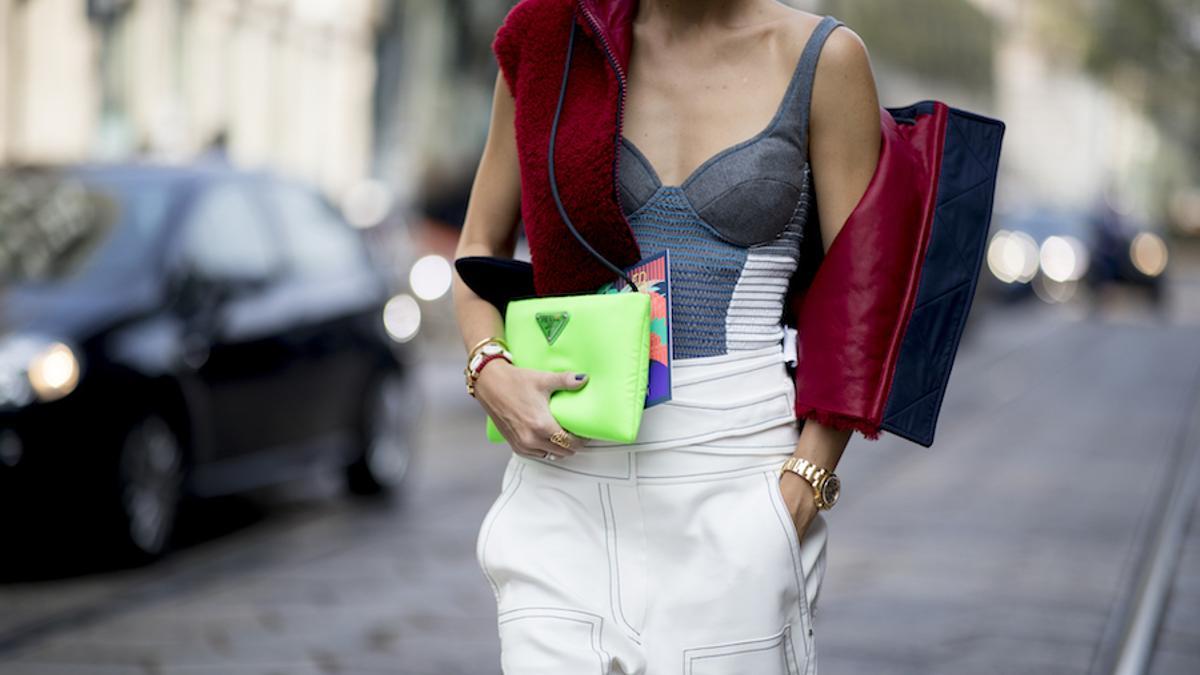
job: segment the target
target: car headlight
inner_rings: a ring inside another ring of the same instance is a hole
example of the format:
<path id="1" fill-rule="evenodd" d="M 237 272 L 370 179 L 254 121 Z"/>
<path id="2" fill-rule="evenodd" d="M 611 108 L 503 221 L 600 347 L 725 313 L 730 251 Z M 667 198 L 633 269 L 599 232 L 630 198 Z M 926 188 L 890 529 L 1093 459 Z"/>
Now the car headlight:
<path id="1" fill-rule="evenodd" d="M 414 294 L 420 299 L 428 301 L 436 300 L 444 295 L 451 289 L 453 273 L 449 261 L 442 256 L 435 254 L 430 254 L 422 257 L 415 262 L 410 271 L 409 282 Z"/>
<path id="2" fill-rule="evenodd" d="M 1150 277 L 1155 277 L 1161 275 L 1165 269 L 1168 257 L 1168 249 L 1162 238 L 1151 232 L 1144 231 L 1137 234 L 1130 243 L 1129 252 L 1130 258 L 1135 267 L 1143 274 Z"/>
<path id="3" fill-rule="evenodd" d="M 72 392 L 78 384 L 80 373 L 80 363 L 74 351 L 65 343 L 45 336 L 18 333 L 0 337 L 0 406 L 24 406 L 36 400 L 46 402 L 62 398 Z"/>
<path id="4" fill-rule="evenodd" d="M 395 341 L 401 343 L 411 341 L 416 335 L 421 325 L 421 312 L 420 305 L 414 297 L 406 293 L 401 293 L 392 297 L 386 302 L 383 312 L 383 322 L 388 335 Z"/>
<path id="5" fill-rule="evenodd" d="M 1062 283 L 1081 279 L 1086 272 L 1088 265 L 1088 255 L 1086 246 L 1078 238 L 1068 235 L 1055 235 L 1047 238 L 1040 246 L 1038 258 L 1040 266 L 1046 277 L 1056 282 Z"/>
<path id="6" fill-rule="evenodd" d="M 1038 247 L 1035 240 L 1027 233 L 1019 231 L 1012 231 L 1001 229 L 992 237 L 987 248 L 987 264 L 995 277 L 1005 283 L 1028 283 L 1036 274 L 1038 267 Z"/>

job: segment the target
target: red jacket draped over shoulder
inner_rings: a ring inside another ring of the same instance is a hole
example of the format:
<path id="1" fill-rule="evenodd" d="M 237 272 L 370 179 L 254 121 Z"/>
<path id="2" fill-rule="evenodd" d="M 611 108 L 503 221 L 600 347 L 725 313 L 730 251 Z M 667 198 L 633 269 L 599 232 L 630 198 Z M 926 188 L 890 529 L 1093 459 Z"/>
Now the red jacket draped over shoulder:
<path id="1" fill-rule="evenodd" d="M 932 444 L 932 431 L 981 261 L 982 233 L 986 232 L 995 177 L 994 157 L 981 160 L 986 210 L 967 215 L 969 242 L 959 226 L 942 237 L 958 250 L 961 265 L 929 250 L 939 194 L 950 112 L 960 112 L 932 100 L 904 109 L 880 108 L 882 147 L 876 170 L 867 189 L 814 271 L 798 269 L 785 301 L 784 322 L 797 328 L 796 416 L 836 428 L 856 430 L 874 440 L 885 428 L 924 445 Z M 555 159 L 559 195 L 576 228 L 598 251 L 618 266 L 630 266 L 644 257 L 621 208 L 617 189 L 618 153 L 632 25 L 638 0 L 522 0 L 510 10 L 491 44 L 515 102 L 515 130 L 521 177 L 521 214 L 531 253 L 535 288 L 538 296 L 592 291 L 613 275 L 577 242 L 561 220 L 551 195 L 547 161 L 548 140 L 560 89 L 572 22 L 576 22 L 590 40 L 576 40 L 556 142 Z M 929 297 L 932 318 L 921 322 L 920 334 L 908 335 L 920 292 Z M 910 362 L 903 399 L 891 402 L 901 361 Z M 999 149 L 998 122 L 967 113 L 973 120 L 992 122 L 987 140 Z M 953 266 L 959 275 L 941 289 L 940 284 Z M 923 271 L 936 264 L 938 271 L 922 282 Z M 899 421 L 892 428 L 885 423 L 885 411 Z M 954 153 L 955 166 L 970 149 Z"/>

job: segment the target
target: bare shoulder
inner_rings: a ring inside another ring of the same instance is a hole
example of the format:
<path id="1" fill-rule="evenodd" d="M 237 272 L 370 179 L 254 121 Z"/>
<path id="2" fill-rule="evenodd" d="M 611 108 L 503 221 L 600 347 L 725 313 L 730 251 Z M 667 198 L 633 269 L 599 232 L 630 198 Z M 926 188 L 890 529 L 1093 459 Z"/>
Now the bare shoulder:
<path id="1" fill-rule="evenodd" d="M 847 83 L 853 81 L 874 86 L 868 49 L 862 38 L 848 26 L 842 23 L 830 33 L 823 44 L 817 68 L 830 78 Z M 778 8 L 784 19 L 784 40 L 792 45 L 798 56 L 824 16 L 780 4 Z"/>
<path id="2" fill-rule="evenodd" d="M 874 81 L 867 46 L 859 35 L 843 23 L 832 31 L 827 38 L 818 61 L 818 76 L 833 80 L 845 86 L 874 88 Z"/>
<path id="3" fill-rule="evenodd" d="M 811 119 L 814 127 L 838 126 L 846 134 L 868 136 L 878 133 L 879 113 L 879 99 L 867 45 L 854 30 L 843 24 L 834 29 L 826 38 L 819 57 L 813 83 Z"/>

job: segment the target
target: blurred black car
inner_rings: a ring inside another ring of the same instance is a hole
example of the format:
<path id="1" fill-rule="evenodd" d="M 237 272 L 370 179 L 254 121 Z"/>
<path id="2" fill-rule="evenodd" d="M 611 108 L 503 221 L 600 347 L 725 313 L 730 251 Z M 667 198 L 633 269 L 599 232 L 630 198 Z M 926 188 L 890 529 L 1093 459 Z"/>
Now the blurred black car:
<path id="1" fill-rule="evenodd" d="M 1163 239 L 1151 229 L 1115 212 L 1105 202 L 1090 210 L 1066 209 L 1035 206 L 1003 214 L 995 221 L 987 252 L 987 263 L 990 273 L 985 282 L 989 292 L 1005 300 L 1016 300 L 1034 294 L 1036 285 L 1040 286 L 1039 296 L 1056 301 L 1069 298 L 1072 294 L 1057 291 L 1069 285 L 1082 284 L 1094 293 L 1106 284 L 1132 285 L 1146 289 L 1152 302 L 1161 302 L 1167 248 Z"/>
<path id="2" fill-rule="evenodd" d="M 1164 301 L 1164 284 L 1168 253 L 1168 248 L 1164 238 L 1147 224 L 1130 214 L 1123 214 L 1116 210 L 1105 200 L 1100 200 L 1088 215 L 1091 235 L 1091 264 L 1088 269 L 1087 280 L 1094 289 L 1105 284 L 1124 284 L 1144 289 L 1152 303 L 1160 306 Z"/>
<path id="3" fill-rule="evenodd" d="M 385 493 L 405 476 L 411 452 L 410 424 L 417 407 L 403 349 L 384 329 L 383 310 L 390 293 L 363 240 L 319 194 L 299 184 L 264 173 L 239 172 L 220 165 L 181 168 L 123 165 L 9 170 L 0 175 L 0 496 L 10 523 L 43 523 L 48 516 L 106 533 L 104 540 L 142 559 L 160 554 L 167 547 L 181 497 L 226 494 L 295 477 L 326 465 L 342 470 L 351 492 Z"/>

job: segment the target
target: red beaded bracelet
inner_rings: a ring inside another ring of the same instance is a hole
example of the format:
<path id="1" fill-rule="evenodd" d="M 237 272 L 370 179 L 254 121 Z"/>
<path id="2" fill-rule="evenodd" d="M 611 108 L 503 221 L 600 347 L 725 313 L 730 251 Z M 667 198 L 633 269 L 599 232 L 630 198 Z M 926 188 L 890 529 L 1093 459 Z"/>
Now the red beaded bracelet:
<path id="1" fill-rule="evenodd" d="M 477 354 L 475 359 L 472 358 L 473 368 L 469 365 L 465 370 L 467 391 L 473 398 L 475 395 L 474 384 L 482 370 L 490 361 L 497 358 L 501 358 L 512 364 L 513 362 L 509 353 L 505 348 L 491 353 Z"/>

